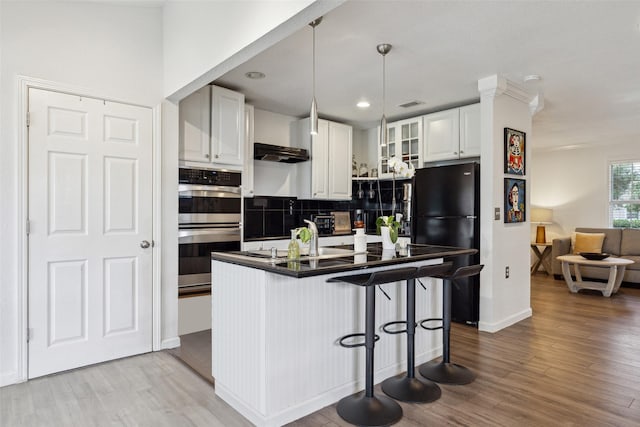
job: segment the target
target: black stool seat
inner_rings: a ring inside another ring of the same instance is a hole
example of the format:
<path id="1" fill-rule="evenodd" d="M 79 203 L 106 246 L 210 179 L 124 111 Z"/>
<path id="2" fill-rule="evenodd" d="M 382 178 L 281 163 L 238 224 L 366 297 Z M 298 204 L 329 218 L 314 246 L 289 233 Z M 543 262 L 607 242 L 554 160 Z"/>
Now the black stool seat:
<path id="1" fill-rule="evenodd" d="M 479 274 L 484 265 L 479 264 L 477 265 L 460 267 L 452 273 L 447 273 L 439 275 L 431 275 L 434 277 L 443 279 L 443 311 L 442 326 L 433 328 L 424 327 L 427 329 L 443 329 L 443 356 L 440 362 L 435 361 L 427 362 L 419 367 L 419 372 L 422 376 L 438 383 L 461 385 L 470 383 L 474 381 L 477 375 L 474 372 L 463 366 L 450 362 L 450 339 L 451 317 L 451 285 L 454 280 L 466 277 L 473 276 Z M 438 319 L 426 319 L 421 322 L 421 325 L 425 322 Z"/>
<path id="2" fill-rule="evenodd" d="M 386 323 L 382 327 L 383 331 L 390 334 L 407 333 L 407 370 L 406 375 L 402 374 L 389 378 L 382 382 L 381 388 L 384 393 L 398 401 L 427 403 L 435 401 L 441 397 L 441 388 L 432 381 L 416 378 L 415 373 L 415 330 L 416 326 L 415 317 L 415 282 L 416 278 L 432 276 L 436 274 L 444 274 L 451 268 L 452 262 L 443 264 L 422 266 L 417 269 L 413 277 L 407 280 L 406 313 L 406 321 L 394 321 Z M 389 327 L 399 324 L 405 324 L 406 328 L 402 330 L 390 330 Z"/>
<path id="3" fill-rule="evenodd" d="M 375 285 L 399 281 L 414 277 L 417 267 L 405 267 L 396 269 L 377 271 L 377 272 L 329 278 L 326 282 L 343 282 L 365 287 L 366 296 L 365 331 L 365 340 L 363 344 L 345 344 L 343 340 L 360 334 L 350 334 L 340 338 L 340 345 L 352 347 L 364 345 L 366 349 L 366 375 L 365 390 L 340 400 L 337 405 L 337 411 L 341 418 L 352 424 L 360 426 L 384 426 L 394 424 L 402 418 L 402 409 L 396 401 L 385 396 L 376 396 L 373 391 L 374 383 L 374 347 L 376 339 L 375 330 Z"/>

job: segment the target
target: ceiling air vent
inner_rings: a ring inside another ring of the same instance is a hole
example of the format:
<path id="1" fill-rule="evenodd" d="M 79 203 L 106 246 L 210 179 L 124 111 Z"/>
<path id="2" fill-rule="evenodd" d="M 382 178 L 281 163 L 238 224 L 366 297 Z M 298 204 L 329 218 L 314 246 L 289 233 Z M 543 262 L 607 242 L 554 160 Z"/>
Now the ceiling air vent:
<path id="1" fill-rule="evenodd" d="M 410 101 L 399 105 L 399 107 L 406 108 L 411 108 L 425 103 L 423 101 L 419 101 L 415 100 L 414 101 Z"/>

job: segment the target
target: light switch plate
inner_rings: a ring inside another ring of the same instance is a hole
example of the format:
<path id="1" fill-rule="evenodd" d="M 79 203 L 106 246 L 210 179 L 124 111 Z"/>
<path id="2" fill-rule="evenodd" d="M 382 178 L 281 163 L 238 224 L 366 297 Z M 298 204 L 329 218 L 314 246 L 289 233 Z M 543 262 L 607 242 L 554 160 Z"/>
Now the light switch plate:
<path id="1" fill-rule="evenodd" d="M 494 220 L 498 221 L 499 219 L 500 221 L 500 207 L 496 207 L 495 209 L 494 207 Z"/>

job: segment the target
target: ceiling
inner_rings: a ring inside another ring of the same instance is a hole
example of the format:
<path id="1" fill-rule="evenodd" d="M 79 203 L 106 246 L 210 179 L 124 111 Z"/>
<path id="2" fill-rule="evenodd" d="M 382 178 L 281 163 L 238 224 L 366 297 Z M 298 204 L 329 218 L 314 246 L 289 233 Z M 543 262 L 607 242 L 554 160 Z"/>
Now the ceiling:
<path id="1" fill-rule="evenodd" d="M 393 48 L 386 58 L 386 115 L 390 121 L 479 101 L 478 80 L 498 73 L 534 93 L 543 92 L 544 108 L 533 117 L 533 135 L 529 139 L 534 149 L 551 149 L 634 140 L 640 142 L 640 1 L 435 1 L 350 0 L 327 13 L 316 30 L 316 96 L 320 117 L 348 123 L 366 129 L 376 126 L 382 114 L 382 58 L 375 48 L 379 43 L 391 43 Z M 217 79 L 214 83 L 244 92 L 247 102 L 257 108 L 301 118 L 309 114 L 312 82 L 312 28 L 306 26 L 294 34 Z M 251 80 L 243 76 L 248 70 L 266 73 L 263 79 Z M 371 105 L 367 110 L 356 108 L 356 101 L 367 99 Z M 411 108 L 398 107 L 410 101 L 424 102 Z M 542 80 L 525 82 L 524 77 L 538 74 Z"/>

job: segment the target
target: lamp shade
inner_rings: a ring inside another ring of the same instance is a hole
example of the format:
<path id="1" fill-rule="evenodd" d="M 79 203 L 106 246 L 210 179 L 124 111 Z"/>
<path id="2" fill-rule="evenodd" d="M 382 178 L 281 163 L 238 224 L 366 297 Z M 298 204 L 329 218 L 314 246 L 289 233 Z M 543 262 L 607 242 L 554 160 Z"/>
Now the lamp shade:
<path id="1" fill-rule="evenodd" d="M 548 224 L 552 223 L 553 213 L 552 209 L 544 208 L 532 208 L 531 213 L 531 222 L 533 223 Z"/>

